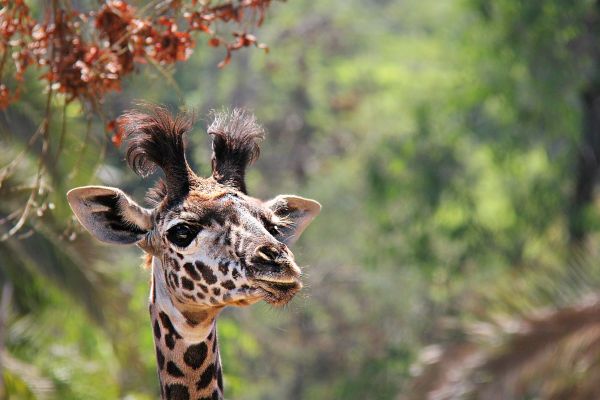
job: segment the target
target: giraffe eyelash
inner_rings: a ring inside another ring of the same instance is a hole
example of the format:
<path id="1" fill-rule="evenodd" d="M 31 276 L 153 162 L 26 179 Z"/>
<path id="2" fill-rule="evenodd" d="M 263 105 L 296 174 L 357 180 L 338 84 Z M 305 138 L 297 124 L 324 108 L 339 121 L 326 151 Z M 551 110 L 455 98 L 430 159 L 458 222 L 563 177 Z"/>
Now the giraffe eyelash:
<path id="1" fill-rule="evenodd" d="M 274 221 L 267 219 L 263 219 L 263 224 L 269 233 L 274 236 L 282 234 L 282 230 L 293 226 L 293 221 L 285 216 Z"/>

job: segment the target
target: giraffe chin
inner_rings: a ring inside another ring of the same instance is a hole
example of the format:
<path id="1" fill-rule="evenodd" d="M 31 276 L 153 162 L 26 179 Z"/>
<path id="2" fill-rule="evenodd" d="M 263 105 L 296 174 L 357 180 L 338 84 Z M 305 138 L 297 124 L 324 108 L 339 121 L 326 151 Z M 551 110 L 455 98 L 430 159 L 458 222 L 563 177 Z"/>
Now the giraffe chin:
<path id="1" fill-rule="evenodd" d="M 230 305 L 242 307 L 251 305 L 256 303 L 263 299 L 263 293 L 261 289 L 257 288 L 250 288 L 248 289 L 238 289 L 231 293 L 228 300 L 225 305 Z"/>
<path id="2" fill-rule="evenodd" d="M 281 283 L 257 280 L 257 286 L 262 293 L 263 299 L 269 304 L 275 306 L 284 306 L 289 302 L 302 287 L 302 283 L 300 281 L 296 281 L 289 283 Z"/>

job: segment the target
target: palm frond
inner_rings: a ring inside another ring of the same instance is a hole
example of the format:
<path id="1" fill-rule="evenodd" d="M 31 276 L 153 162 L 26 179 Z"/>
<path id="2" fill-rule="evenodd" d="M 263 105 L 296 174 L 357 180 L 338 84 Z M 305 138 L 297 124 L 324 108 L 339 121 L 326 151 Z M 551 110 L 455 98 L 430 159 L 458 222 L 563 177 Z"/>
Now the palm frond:
<path id="1" fill-rule="evenodd" d="M 420 365 L 414 370 L 417 377 L 413 384 L 413 390 L 408 398 L 445 400 L 472 398 L 490 400 L 511 398 L 578 399 L 599 398 L 600 388 L 597 384 L 600 373 L 600 295 L 590 297 L 570 306 L 542 311 L 528 317 L 504 322 L 495 326 L 485 323 L 472 325 L 463 342 L 440 346 L 429 346 L 422 354 Z"/>
<path id="2" fill-rule="evenodd" d="M 15 386 L 16 381 L 22 383 L 26 389 L 35 399 L 41 400 L 50 399 L 55 392 L 55 386 L 52 380 L 43 375 L 41 371 L 35 366 L 13 357 L 7 350 L 0 352 L 0 364 L 2 367 L 1 374 L 5 375 L 5 381 L 12 383 L 5 388 L 7 397 L 11 398 L 10 386 Z"/>

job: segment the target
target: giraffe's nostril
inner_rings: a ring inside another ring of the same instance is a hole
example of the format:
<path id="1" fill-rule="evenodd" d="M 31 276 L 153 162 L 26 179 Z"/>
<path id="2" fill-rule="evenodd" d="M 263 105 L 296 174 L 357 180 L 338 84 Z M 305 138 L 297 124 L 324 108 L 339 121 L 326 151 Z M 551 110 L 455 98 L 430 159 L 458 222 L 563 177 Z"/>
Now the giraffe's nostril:
<path id="1" fill-rule="evenodd" d="M 250 271 L 254 274 L 254 278 L 264 280 L 281 282 L 296 281 L 302 273 L 293 260 L 293 256 L 284 248 L 270 244 L 259 246 L 254 252 L 253 256 L 249 260 Z"/>
<path id="2" fill-rule="evenodd" d="M 277 249 L 272 246 L 267 245 L 263 245 L 263 246 L 258 247 L 255 252 L 255 256 L 259 258 L 263 259 L 266 261 L 275 261 L 280 254 L 280 253 Z"/>

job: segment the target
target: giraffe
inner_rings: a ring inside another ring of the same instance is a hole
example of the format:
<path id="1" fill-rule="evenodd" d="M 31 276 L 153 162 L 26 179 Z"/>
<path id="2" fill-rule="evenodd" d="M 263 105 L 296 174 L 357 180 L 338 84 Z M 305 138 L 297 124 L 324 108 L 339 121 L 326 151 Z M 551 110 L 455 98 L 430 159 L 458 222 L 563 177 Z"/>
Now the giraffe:
<path id="1" fill-rule="evenodd" d="M 121 190 L 113 187 L 89 186 L 74 188 L 67 193 L 67 199 L 77 219 L 91 234 L 101 241 L 113 244 L 135 244 L 146 253 L 146 265 L 151 271 L 149 309 L 154 338 L 161 399 L 223 399 L 223 382 L 217 335 L 217 317 L 225 306 L 246 306 L 262 300 L 274 306 L 285 305 L 302 287 L 301 272 L 289 248 L 322 209 L 317 201 L 291 195 L 280 195 L 266 202 L 247 195 L 245 176 L 246 167 L 257 159 L 259 154 L 258 142 L 264 137 L 264 131 L 252 114 L 240 109 L 216 113 L 207 131 L 212 138 L 212 175 L 206 179 L 195 174 L 186 160 L 183 135 L 192 128 L 192 119 L 184 114 L 173 115 L 163 106 L 148 106 L 150 108 L 125 112 L 118 121 L 127 140 L 126 158 L 129 166 L 143 178 L 160 168 L 165 176 L 146 194 L 150 208 L 143 207 Z"/>

